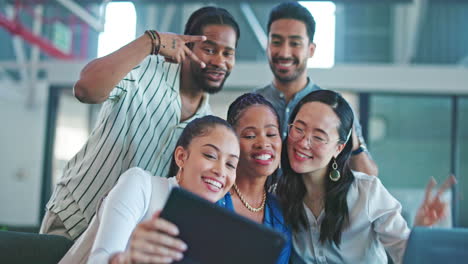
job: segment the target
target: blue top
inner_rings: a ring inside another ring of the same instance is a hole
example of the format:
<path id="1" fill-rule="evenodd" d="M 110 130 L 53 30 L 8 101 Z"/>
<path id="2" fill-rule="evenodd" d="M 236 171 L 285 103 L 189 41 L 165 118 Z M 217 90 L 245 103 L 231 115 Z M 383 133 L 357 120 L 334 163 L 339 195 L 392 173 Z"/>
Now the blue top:
<path id="1" fill-rule="evenodd" d="M 283 215 L 278 202 L 276 198 L 267 192 L 267 196 L 264 211 L 264 220 L 263 225 L 270 227 L 285 235 L 286 241 L 285 245 L 280 254 L 278 258 L 277 264 L 288 264 L 291 253 L 292 247 L 292 237 L 290 229 L 286 226 Z M 235 211 L 232 200 L 231 194 L 229 192 L 217 202 L 217 205 L 233 211 Z"/>

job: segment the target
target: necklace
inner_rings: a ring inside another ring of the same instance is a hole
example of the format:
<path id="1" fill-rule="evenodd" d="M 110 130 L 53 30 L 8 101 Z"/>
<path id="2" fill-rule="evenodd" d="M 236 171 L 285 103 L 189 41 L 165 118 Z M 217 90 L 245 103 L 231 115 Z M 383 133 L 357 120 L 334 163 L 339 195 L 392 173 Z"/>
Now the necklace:
<path id="1" fill-rule="evenodd" d="M 238 188 L 236 184 L 234 182 L 234 189 L 236 193 L 239 197 L 241 201 L 247 209 L 253 212 L 258 212 L 263 210 L 265 205 L 266 199 L 266 191 L 264 191 L 262 202 L 260 207 L 256 208 L 252 207 L 245 199 Z"/>

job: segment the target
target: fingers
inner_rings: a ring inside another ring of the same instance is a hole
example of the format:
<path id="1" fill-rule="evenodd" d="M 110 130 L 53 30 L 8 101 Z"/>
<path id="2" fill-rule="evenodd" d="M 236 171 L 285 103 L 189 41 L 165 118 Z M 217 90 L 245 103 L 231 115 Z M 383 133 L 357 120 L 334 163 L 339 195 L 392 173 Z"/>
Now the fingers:
<path id="1" fill-rule="evenodd" d="M 162 218 L 159 218 L 152 220 L 153 226 L 155 230 L 161 231 L 168 234 L 173 236 L 177 236 L 179 234 L 179 230 L 176 225 Z"/>
<path id="2" fill-rule="evenodd" d="M 195 62 L 199 64 L 200 64 L 201 68 L 205 68 L 206 66 L 206 64 L 197 57 L 188 47 L 184 45 L 184 48 L 185 54 Z M 181 37 L 184 41 L 185 43 L 189 43 L 200 42 L 204 41 L 207 39 L 206 36 L 198 36 L 182 35 Z"/>
<path id="3" fill-rule="evenodd" d="M 430 201 L 431 197 L 432 190 L 437 183 L 436 182 L 433 176 L 430 180 L 426 187 L 424 199 L 424 204 L 428 203 Z"/>
<path id="4" fill-rule="evenodd" d="M 131 262 L 134 263 L 164 263 L 164 264 L 173 262 L 173 259 L 169 257 L 163 256 L 150 255 L 137 251 L 132 251 L 131 254 Z"/>
<path id="5" fill-rule="evenodd" d="M 205 68 L 207 65 L 203 62 L 193 53 L 191 49 L 186 46 L 187 43 L 191 43 L 204 41 L 207 39 L 206 36 L 200 36 L 178 35 L 170 33 L 160 33 L 161 37 L 161 43 L 160 54 L 165 57 L 165 61 L 172 63 L 180 63 L 184 61 L 188 57 L 193 61 L 201 66 L 201 68 Z"/>
<path id="6" fill-rule="evenodd" d="M 150 234 L 149 234 L 145 237 L 146 241 L 150 242 L 150 244 L 155 245 L 161 246 L 168 249 L 173 249 L 179 251 L 177 252 L 182 252 L 186 250 L 187 249 L 187 245 L 181 240 L 177 238 L 161 233 L 152 233 Z"/>
<path id="7" fill-rule="evenodd" d="M 157 210 L 159 211 L 155 211 L 152 216 L 152 218 L 153 220 L 159 218 L 160 214 L 161 214 L 161 210 Z"/>
<path id="8" fill-rule="evenodd" d="M 183 257 L 183 252 L 187 249 L 187 245 L 181 240 L 175 237 L 179 234 L 179 230 L 176 225 L 164 219 L 159 218 L 160 212 L 156 212 L 151 219 L 140 223 L 134 231 L 132 237 L 129 247 L 132 261 L 140 263 L 170 263 L 175 260 L 181 260 Z"/>
<path id="9" fill-rule="evenodd" d="M 456 183 L 456 179 L 454 175 L 450 175 L 444 182 L 442 185 L 439 189 L 436 196 L 438 197 L 443 194 L 446 190 L 450 188 Z"/>
<path id="10" fill-rule="evenodd" d="M 131 251 L 134 252 L 138 252 L 140 255 L 157 256 L 161 258 L 167 258 L 173 260 L 179 260 L 183 258 L 183 253 L 177 250 L 160 244 L 154 243 L 148 243 L 148 241 L 142 240 L 138 240 L 131 244 Z M 162 239 L 157 239 L 158 243 Z"/>
<path id="11" fill-rule="evenodd" d="M 135 232 L 135 237 L 137 236 L 143 239 L 147 242 L 158 245 L 175 249 L 181 251 L 185 251 L 187 248 L 187 246 L 182 240 L 175 238 L 179 234 L 179 230 L 176 225 L 162 218 L 154 218 L 156 214 L 155 213 L 152 220 L 143 222 L 139 225 L 146 229 L 141 231 L 137 229 Z"/>
<path id="12" fill-rule="evenodd" d="M 127 252 L 118 252 L 111 256 L 109 263 L 112 264 L 129 264 L 131 263 L 130 254 Z"/>
<path id="13" fill-rule="evenodd" d="M 432 189 L 435 187 L 436 183 L 435 179 L 431 177 L 431 179 L 428 184 L 426 188 L 424 201 L 421 210 L 418 214 L 420 214 L 420 223 L 423 223 L 423 225 L 432 225 L 436 223 L 441 220 L 445 216 L 447 209 L 447 205 L 445 202 L 441 201 L 441 197 L 446 190 L 452 187 L 452 185 L 456 183 L 456 178 L 452 175 L 447 178 L 438 190 L 436 195 L 432 198 L 431 195 Z"/>
<path id="14" fill-rule="evenodd" d="M 184 50 L 186 55 L 195 62 L 199 64 L 200 64 L 201 68 L 205 68 L 206 66 L 206 64 L 202 61 L 193 53 L 191 49 L 190 49 L 186 46 L 184 46 Z"/>
<path id="15" fill-rule="evenodd" d="M 201 42 L 206 40 L 207 39 L 206 36 L 193 35 L 182 35 L 180 36 L 184 41 L 186 43 Z"/>

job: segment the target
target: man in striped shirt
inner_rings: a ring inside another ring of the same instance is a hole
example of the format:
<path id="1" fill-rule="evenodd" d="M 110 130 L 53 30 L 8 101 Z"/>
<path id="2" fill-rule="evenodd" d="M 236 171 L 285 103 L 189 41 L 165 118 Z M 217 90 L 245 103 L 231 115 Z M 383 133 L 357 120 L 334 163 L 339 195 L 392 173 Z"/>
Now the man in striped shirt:
<path id="1" fill-rule="evenodd" d="M 84 232 L 95 213 L 100 200 L 115 184 L 122 173 L 132 167 L 141 167 L 156 176 L 167 177 L 171 158 L 176 142 L 186 124 L 195 118 L 212 113 L 208 104 L 208 94 L 220 91 L 235 62 L 235 51 L 240 33 L 238 24 L 229 12 L 222 8 L 206 7 L 194 12 L 187 22 L 184 35 L 180 35 L 150 31 L 110 55 L 93 60 L 82 71 L 80 77 L 74 88 L 75 97 L 83 103 L 103 103 L 97 123 L 86 144 L 67 164 L 50 200 L 47 205 L 47 211 L 42 223 L 40 233 L 59 234 L 75 240 Z"/>

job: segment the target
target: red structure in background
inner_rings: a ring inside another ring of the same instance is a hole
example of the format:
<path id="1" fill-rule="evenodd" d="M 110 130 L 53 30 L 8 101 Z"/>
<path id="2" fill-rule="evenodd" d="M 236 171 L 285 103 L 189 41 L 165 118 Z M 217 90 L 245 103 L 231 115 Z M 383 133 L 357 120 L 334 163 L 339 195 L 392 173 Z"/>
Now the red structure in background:
<path id="1" fill-rule="evenodd" d="M 18 21 L 13 21 L 9 20 L 4 16 L 0 13 L 0 26 L 4 27 L 8 31 L 12 34 L 19 36 L 25 40 L 33 45 L 37 46 L 45 53 L 51 56 L 60 59 L 71 60 L 76 58 L 71 54 L 67 54 L 58 49 L 48 40 L 40 36 L 36 35 L 25 27 Z"/>

